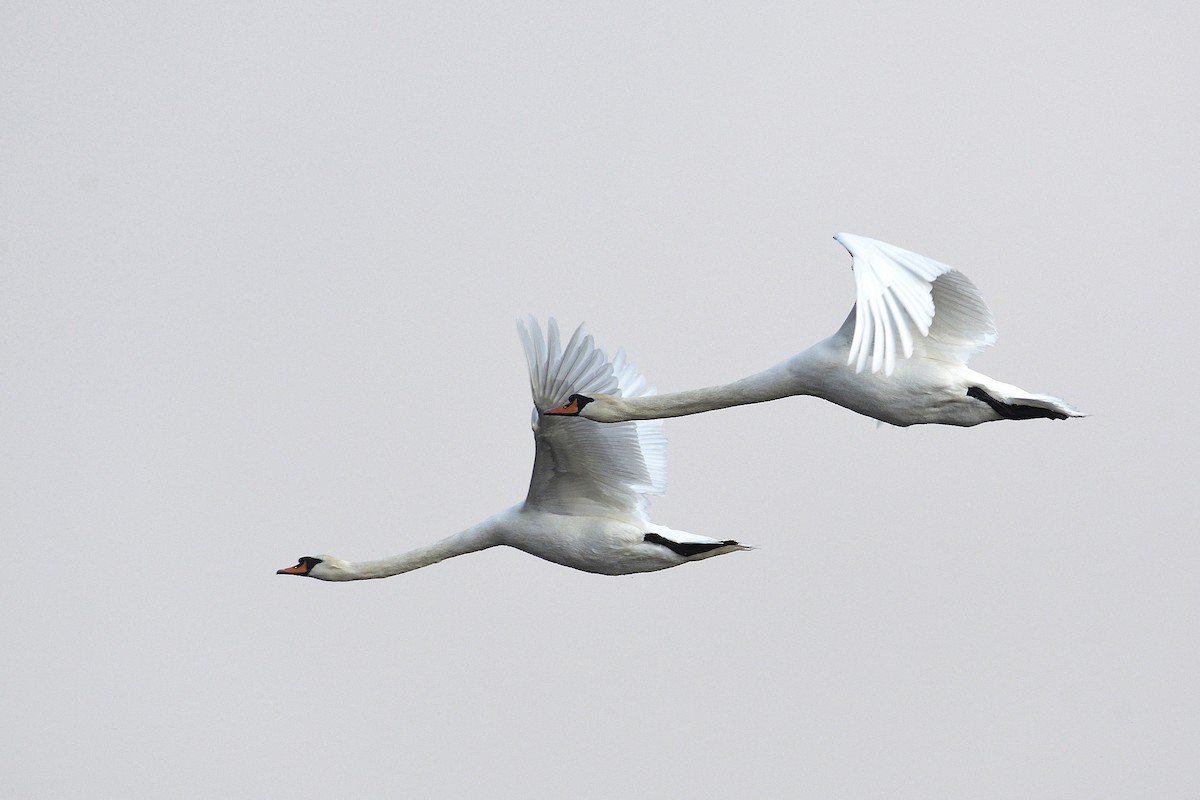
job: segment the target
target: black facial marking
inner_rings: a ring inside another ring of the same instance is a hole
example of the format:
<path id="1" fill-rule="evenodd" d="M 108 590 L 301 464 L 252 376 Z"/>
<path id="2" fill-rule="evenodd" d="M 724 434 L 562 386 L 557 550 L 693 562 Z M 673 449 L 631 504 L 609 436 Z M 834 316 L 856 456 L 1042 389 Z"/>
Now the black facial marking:
<path id="1" fill-rule="evenodd" d="M 692 542 L 686 543 L 675 542 L 654 533 L 647 533 L 643 535 L 645 541 L 666 547 L 682 557 L 689 557 L 725 546 L 738 545 L 737 541 L 731 540 L 709 543 Z"/>
<path id="2" fill-rule="evenodd" d="M 1051 409 L 1025 405 L 1004 403 L 997 400 L 989 395 L 981 388 L 972 386 L 967 391 L 967 396 L 986 403 L 998 414 L 1004 419 L 1017 420 L 1022 420 L 1039 418 L 1060 419 L 1067 419 L 1067 415 Z"/>
<path id="3" fill-rule="evenodd" d="M 577 411 L 581 412 L 586 405 L 593 402 L 593 398 L 578 394 L 572 394 L 567 400 L 576 402 L 577 406 Z"/>

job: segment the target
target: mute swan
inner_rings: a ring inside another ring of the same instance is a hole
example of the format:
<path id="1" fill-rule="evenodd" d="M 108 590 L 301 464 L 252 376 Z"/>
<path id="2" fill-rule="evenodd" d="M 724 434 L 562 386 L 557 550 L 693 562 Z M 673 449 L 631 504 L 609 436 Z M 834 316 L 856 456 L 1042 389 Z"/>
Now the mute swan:
<path id="1" fill-rule="evenodd" d="M 644 380 L 621 350 L 610 363 L 581 325 L 562 349 L 556 320 L 549 320 L 546 340 L 533 317 L 518 324 L 529 368 L 534 405 L 535 461 L 526 501 L 436 543 L 394 557 L 364 562 L 349 562 L 327 555 L 301 557 L 296 565 L 276 572 L 333 581 L 389 577 L 433 564 L 444 559 L 504 544 L 553 562 L 584 571 L 612 575 L 652 571 L 748 548 L 732 540 L 718 540 L 678 531 L 648 521 L 645 496 L 665 491 L 666 445 L 661 422 L 630 422 L 601 427 L 574 419 L 542 416 L 539 412 L 562 402 L 570 388 L 617 397 L 638 397 L 649 393 Z"/>
<path id="2" fill-rule="evenodd" d="M 546 411 L 547 415 L 579 416 L 601 422 L 659 419 L 801 395 L 815 395 L 851 410 L 897 426 L 931 423 L 967 426 L 1000 419 L 1065 418 L 1086 416 L 1056 397 L 1028 392 L 971 370 L 965 365 L 970 355 L 995 343 L 996 331 L 991 314 L 976 287 L 958 270 L 913 252 L 862 236 L 840 233 L 833 237 L 851 253 L 858 300 L 837 333 L 771 368 L 726 385 L 654 396 L 624 397 L 576 389 L 565 404 Z"/>

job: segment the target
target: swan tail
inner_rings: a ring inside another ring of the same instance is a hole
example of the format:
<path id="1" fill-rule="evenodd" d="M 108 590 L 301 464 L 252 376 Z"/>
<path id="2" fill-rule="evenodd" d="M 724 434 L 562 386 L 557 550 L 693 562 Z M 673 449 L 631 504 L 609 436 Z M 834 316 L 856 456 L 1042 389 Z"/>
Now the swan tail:
<path id="1" fill-rule="evenodd" d="M 1019 391 L 1008 393 L 997 391 L 995 387 L 990 387 L 986 390 L 979 386 L 972 386 L 967 391 L 967 396 L 988 404 L 1002 419 L 1019 420 L 1046 418 L 1059 420 L 1063 419 L 1085 417 L 1089 415 L 1071 406 L 1061 399 L 1049 395 L 1024 393 Z"/>

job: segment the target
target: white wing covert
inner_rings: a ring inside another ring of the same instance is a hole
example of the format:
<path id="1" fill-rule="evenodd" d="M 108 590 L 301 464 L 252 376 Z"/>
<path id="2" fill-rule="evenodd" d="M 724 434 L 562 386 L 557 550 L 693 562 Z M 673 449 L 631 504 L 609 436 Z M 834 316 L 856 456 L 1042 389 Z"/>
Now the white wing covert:
<path id="1" fill-rule="evenodd" d="M 916 350 L 925 355 L 965 363 L 971 355 L 993 344 L 996 339 L 996 329 L 990 311 L 976 287 L 963 274 L 952 267 L 919 254 L 867 237 L 840 232 L 833 237 L 850 252 L 856 284 L 855 325 L 847 363 L 855 363 L 857 372 L 861 372 L 870 360 L 870 371 L 892 374 L 898 352 L 908 359 Z"/>
<path id="2" fill-rule="evenodd" d="M 556 320 L 549 319 L 545 337 L 537 320 L 531 317 L 517 322 L 528 364 L 534 406 L 532 426 L 535 434 L 535 462 L 526 504 L 549 512 L 565 514 L 631 514 L 644 519 L 645 495 L 665 492 L 666 441 L 660 420 L 601 424 L 569 416 L 542 416 L 539 412 L 565 403 L 570 395 L 600 393 L 623 397 L 636 397 L 654 393 L 621 350 L 610 362 L 581 324 L 563 347 Z"/>

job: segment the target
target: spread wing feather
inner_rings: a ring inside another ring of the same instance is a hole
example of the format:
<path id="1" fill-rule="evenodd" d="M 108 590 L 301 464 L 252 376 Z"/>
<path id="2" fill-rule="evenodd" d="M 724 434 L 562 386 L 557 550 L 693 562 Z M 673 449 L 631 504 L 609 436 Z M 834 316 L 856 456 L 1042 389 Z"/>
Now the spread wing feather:
<path id="1" fill-rule="evenodd" d="M 914 353 L 965 364 L 971 355 L 993 344 L 997 334 L 991 313 L 978 290 L 965 275 L 948 265 L 884 242 L 857 235 L 840 233 L 834 236 L 851 254 L 857 293 L 854 314 L 854 329 L 847 362 L 861 372 L 869 363 L 871 372 L 892 373 L 897 357 L 910 358 Z"/>
<path id="2" fill-rule="evenodd" d="M 601 424 L 569 416 L 541 416 L 540 411 L 565 403 L 572 392 L 585 395 L 600 393 L 630 398 L 653 393 L 622 350 L 610 361 L 581 324 L 563 347 L 556 320 L 549 319 L 545 335 L 533 317 L 517 322 L 529 368 L 534 407 L 535 461 L 526 505 L 546 511 L 564 514 L 630 515 L 645 520 L 645 495 L 665 492 L 666 441 L 660 420 Z"/>

